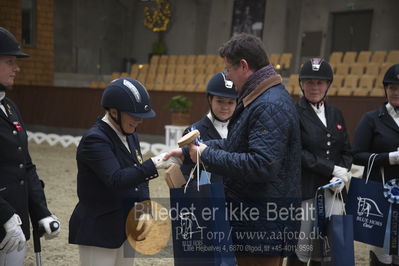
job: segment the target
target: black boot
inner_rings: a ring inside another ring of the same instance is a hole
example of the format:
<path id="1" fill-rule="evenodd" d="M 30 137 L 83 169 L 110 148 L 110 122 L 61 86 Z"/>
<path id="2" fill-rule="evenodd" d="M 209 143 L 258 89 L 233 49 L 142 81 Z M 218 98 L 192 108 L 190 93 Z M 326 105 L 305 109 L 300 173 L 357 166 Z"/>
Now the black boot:
<path id="1" fill-rule="evenodd" d="M 289 257 L 287 258 L 287 262 L 286 266 L 305 266 L 308 264 L 306 263 L 305 263 L 299 260 L 297 256 L 293 255 L 295 256 Z"/>
<path id="2" fill-rule="evenodd" d="M 368 265 L 373 266 L 378 266 L 391 265 L 393 264 L 385 264 L 379 261 L 377 257 L 374 253 L 375 252 L 370 251 L 369 255 L 370 257 L 370 264 Z"/>

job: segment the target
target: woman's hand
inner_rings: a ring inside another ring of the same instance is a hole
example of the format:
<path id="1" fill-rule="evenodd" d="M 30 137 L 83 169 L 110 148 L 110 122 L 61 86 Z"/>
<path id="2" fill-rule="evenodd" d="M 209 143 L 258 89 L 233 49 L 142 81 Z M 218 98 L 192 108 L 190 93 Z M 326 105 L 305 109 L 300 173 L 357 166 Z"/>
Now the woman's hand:
<path id="1" fill-rule="evenodd" d="M 175 157 L 179 159 L 183 162 L 184 160 L 184 156 L 183 152 L 181 148 L 178 148 L 174 149 L 170 151 L 164 156 L 163 160 L 168 160 L 171 156 Z"/>

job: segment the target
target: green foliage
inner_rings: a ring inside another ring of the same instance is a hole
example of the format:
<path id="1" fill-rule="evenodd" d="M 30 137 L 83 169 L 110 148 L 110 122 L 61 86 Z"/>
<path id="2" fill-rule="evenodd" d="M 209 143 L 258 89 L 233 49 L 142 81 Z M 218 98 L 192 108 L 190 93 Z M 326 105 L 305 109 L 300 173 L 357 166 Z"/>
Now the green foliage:
<path id="1" fill-rule="evenodd" d="M 187 113 L 189 108 L 192 104 L 192 101 L 187 98 L 187 97 L 180 95 L 176 95 L 170 99 L 166 105 L 167 108 L 173 112 L 178 112 Z"/>

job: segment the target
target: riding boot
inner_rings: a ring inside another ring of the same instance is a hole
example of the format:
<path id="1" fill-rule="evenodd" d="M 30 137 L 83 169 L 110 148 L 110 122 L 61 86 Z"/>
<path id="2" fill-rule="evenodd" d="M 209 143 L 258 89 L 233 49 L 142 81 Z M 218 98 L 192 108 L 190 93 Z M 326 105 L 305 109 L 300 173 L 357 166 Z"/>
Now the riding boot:
<path id="1" fill-rule="evenodd" d="M 373 266 L 382 266 L 389 265 L 389 266 L 393 264 L 386 264 L 379 261 L 377 256 L 373 253 L 375 252 L 370 251 L 370 264 L 368 265 Z"/>

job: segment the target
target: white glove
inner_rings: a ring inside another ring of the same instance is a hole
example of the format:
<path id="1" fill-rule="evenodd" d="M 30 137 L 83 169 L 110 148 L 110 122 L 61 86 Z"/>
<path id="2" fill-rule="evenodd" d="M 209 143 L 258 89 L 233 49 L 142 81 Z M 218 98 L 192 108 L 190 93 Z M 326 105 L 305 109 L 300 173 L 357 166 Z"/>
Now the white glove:
<path id="1" fill-rule="evenodd" d="M 399 149 L 398 147 L 398 151 L 392 152 L 389 153 L 389 162 L 391 165 L 398 164 L 399 164 Z"/>
<path id="2" fill-rule="evenodd" d="M 335 177 L 339 177 L 340 178 L 346 183 L 349 181 L 350 177 L 350 172 L 348 172 L 348 169 L 335 165 L 334 168 L 332 175 Z"/>
<path id="3" fill-rule="evenodd" d="M 167 153 L 166 152 L 153 157 L 151 157 L 151 159 L 157 169 L 165 169 L 169 168 L 172 164 L 176 164 L 180 166 L 182 163 L 182 161 L 176 157 L 172 156 L 167 160 L 163 160 L 163 159 Z"/>
<path id="4" fill-rule="evenodd" d="M 44 228 L 45 232 L 45 237 L 46 239 L 50 239 L 54 238 L 59 234 L 61 227 L 60 221 L 58 219 L 55 215 L 53 215 L 43 218 L 38 222 L 39 226 Z M 50 226 L 50 224 L 55 221 L 56 222 L 58 223 L 53 223 L 53 232 Z"/>
<path id="5" fill-rule="evenodd" d="M 3 240 L 0 244 L 0 250 L 1 250 L 6 253 L 9 253 L 13 251 L 17 248 L 18 251 L 20 251 L 24 248 L 26 243 L 26 239 L 21 227 L 22 222 L 21 221 L 20 217 L 16 214 L 15 214 L 4 224 L 4 228 L 6 232 L 6 234 Z"/>
<path id="6" fill-rule="evenodd" d="M 334 177 L 328 182 L 331 183 L 335 183 L 339 181 L 343 181 L 342 182 L 340 185 L 333 187 L 329 188 L 333 191 L 338 193 L 341 192 L 345 185 L 344 180 L 338 177 Z"/>
<path id="7" fill-rule="evenodd" d="M 145 213 L 144 213 L 139 217 L 138 222 L 136 229 L 137 232 L 143 229 L 143 232 L 139 235 L 137 236 L 136 240 L 139 241 L 144 240 L 150 231 L 150 230 L 152 227 L 154 222 L 151 214 Z"/>

